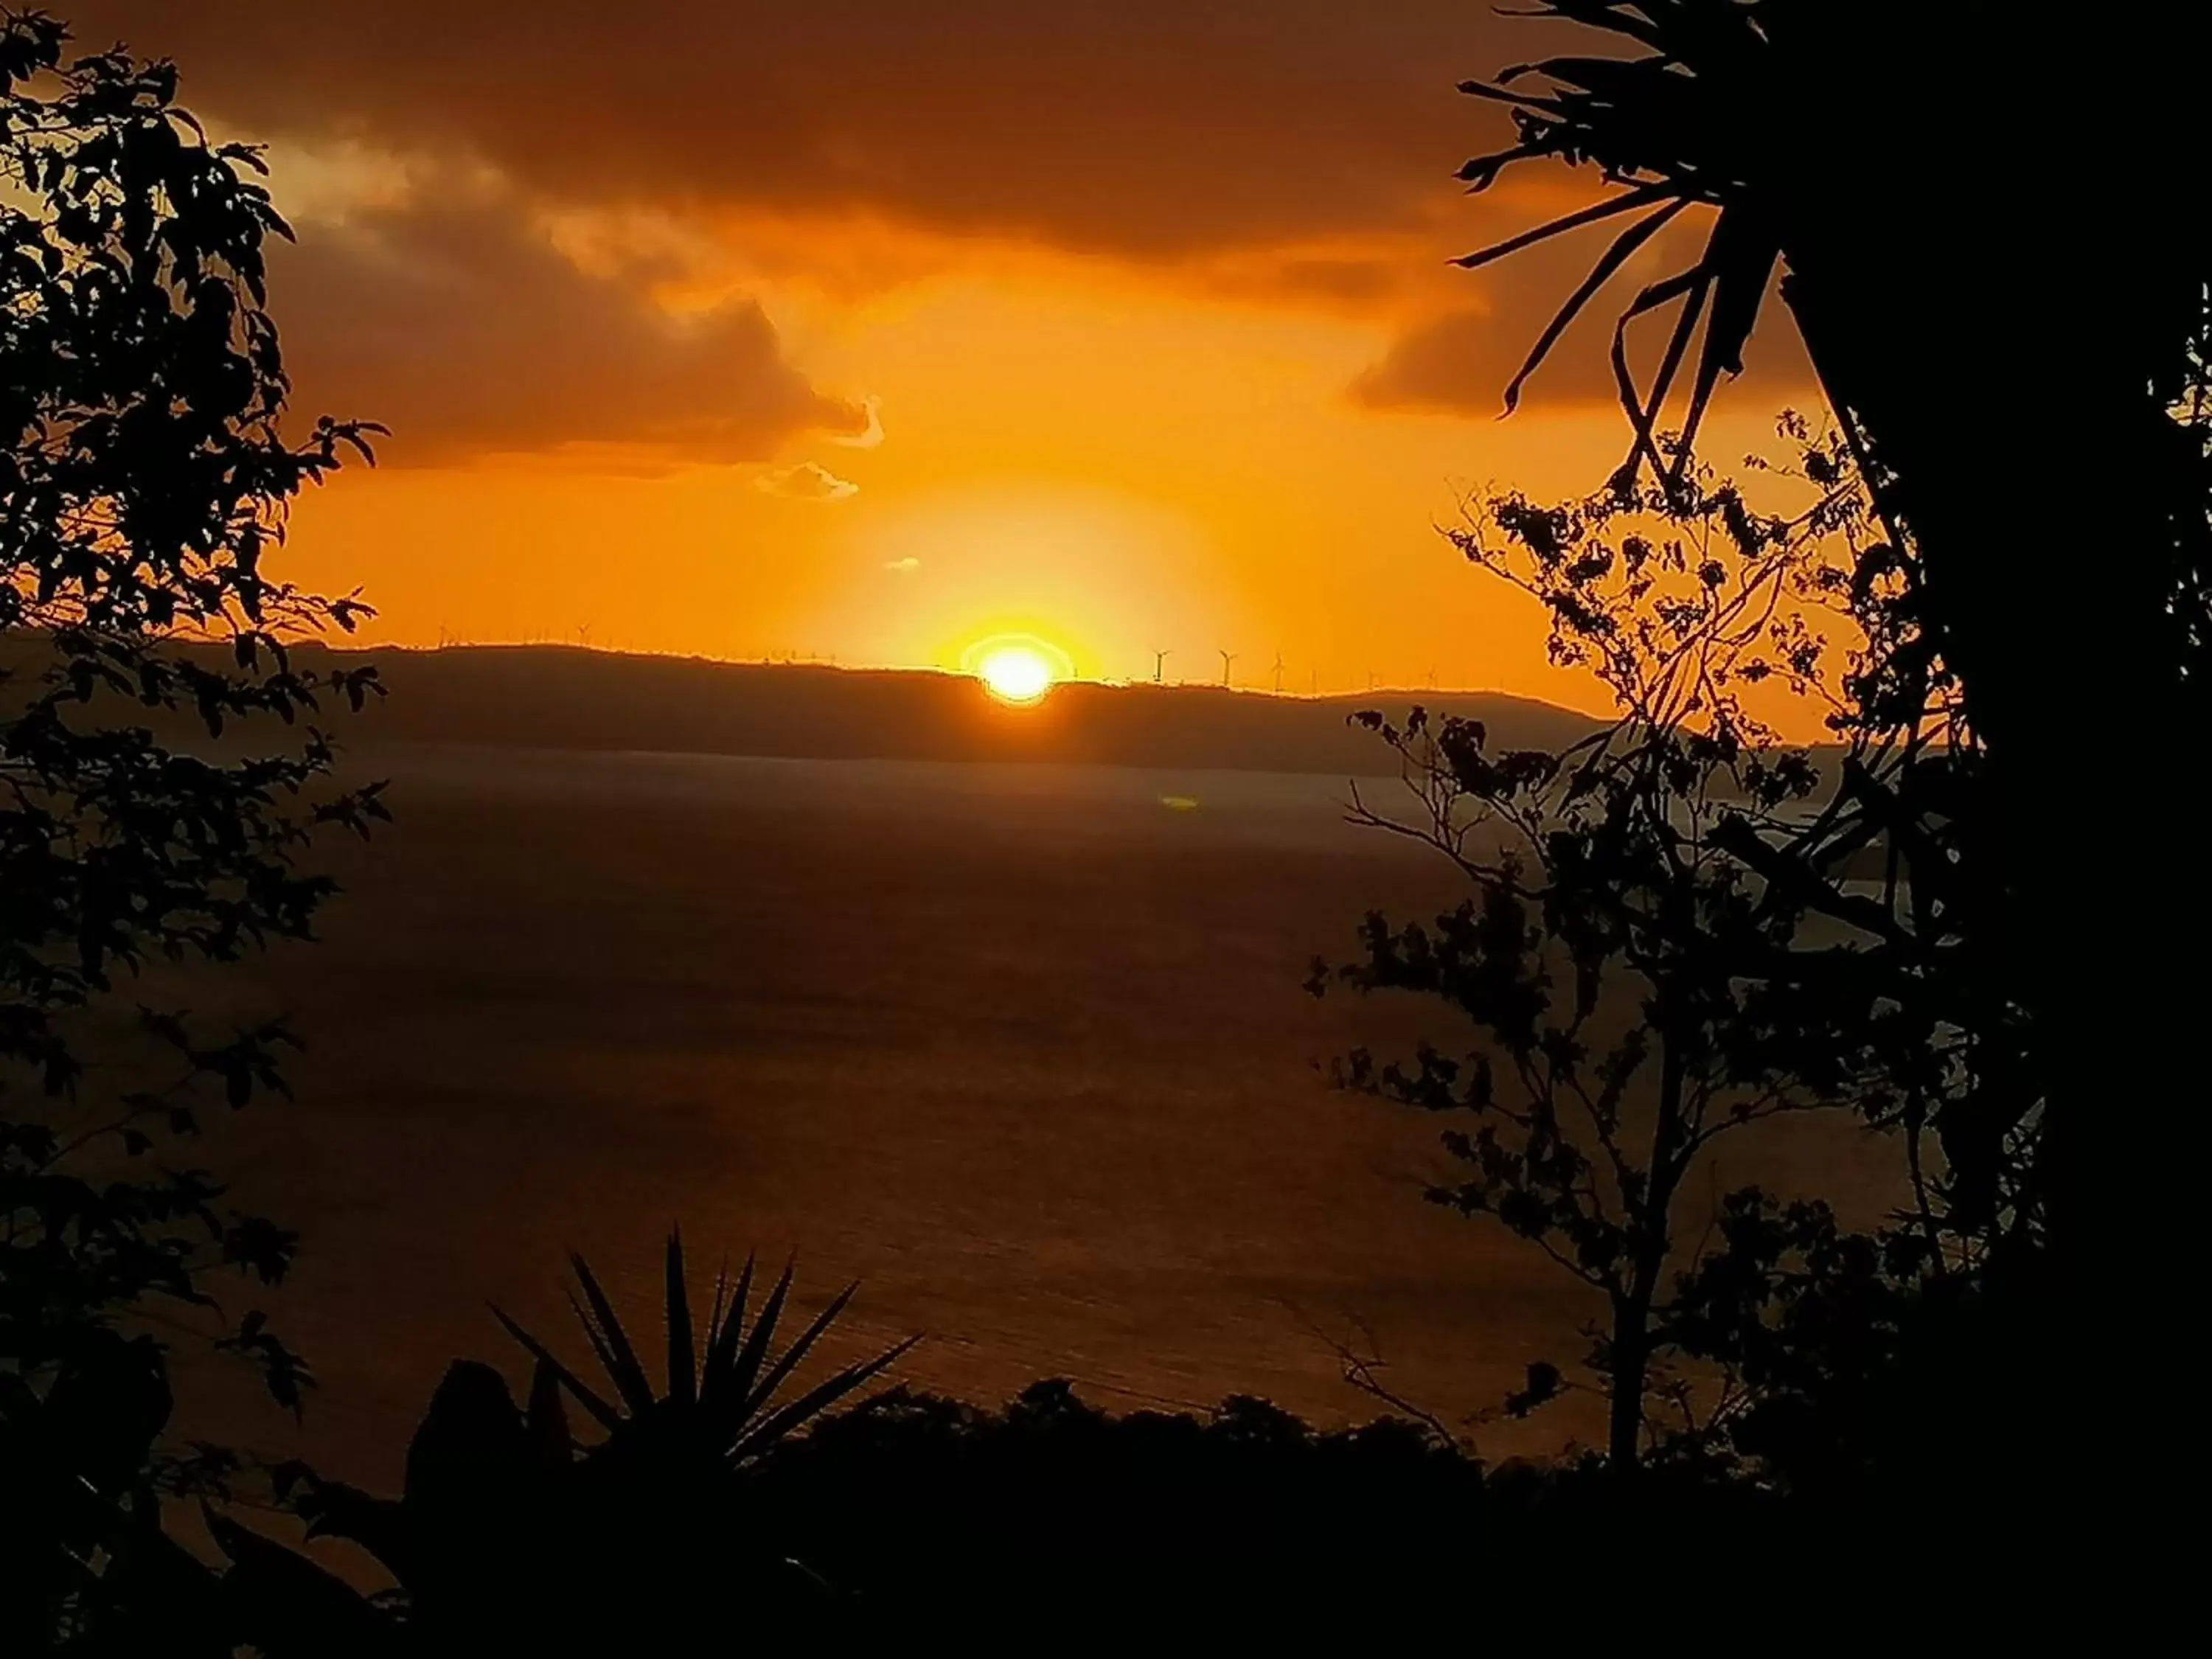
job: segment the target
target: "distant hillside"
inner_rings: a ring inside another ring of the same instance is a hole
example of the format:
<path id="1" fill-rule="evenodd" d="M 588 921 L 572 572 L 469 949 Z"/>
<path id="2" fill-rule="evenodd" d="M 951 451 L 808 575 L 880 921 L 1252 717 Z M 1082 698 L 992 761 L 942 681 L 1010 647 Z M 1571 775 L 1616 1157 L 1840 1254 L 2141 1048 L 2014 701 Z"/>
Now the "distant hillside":
<path id="1" fill-rule="evenodd" d="M 1212 768 L 1351 775 L 1379 769 L 1377 741 L 1346 724 L 1352 712 L 1377 706 L 1400 713 L 1413 702 L 1486 720 L 1496 742 L 1511 747 L 1559 747 L 1593 729 L 1589 720 L 1540 702 L 1503 695 L 1389 692 L 1314 700 L 1191 686 L 1064 684 L 1032 708 L 1009 708 L 991 700 L 971 678 L 946 673 L 736 664 L 545 647 L 479 647 L 428 651 L 388 649 L 335 654 L 349 663 L 374 662 L 392 692 L 383 704 L 345 731 L 348 742 L 419 741 L 595 750 L 641 750 L 781 757 L 1085 763 L 1166 768 Z"/>

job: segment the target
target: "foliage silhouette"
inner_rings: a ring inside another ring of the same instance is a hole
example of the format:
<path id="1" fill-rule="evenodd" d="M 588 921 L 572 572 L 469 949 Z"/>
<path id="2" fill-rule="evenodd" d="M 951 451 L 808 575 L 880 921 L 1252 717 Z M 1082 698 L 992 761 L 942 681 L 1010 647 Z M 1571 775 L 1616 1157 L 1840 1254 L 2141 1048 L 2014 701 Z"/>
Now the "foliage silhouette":
<path id="1" fill-rule="evenodd" d="M 398 1581 L 398 1597 L 367 1601 L 324 1567 L 233 1520 L 211 1516 L 210 1527 L 232 1564 L 220 1594 L 238 1632 L 273 1659 L 329 1653 L 483 1653 L 519 1645 L 621 1646 L 712 1627 L 736 1598 L 759 1615 L 805 1620 L 825 1600 L 828 1587 L 793 1558 L 775 1510 L 751 1497 L 746 1474 L 791 1435 L 886 1370 L 914 1346 L 911 1339 L 784 1399 L 787 1385 L 849 1304 L 857 1286 L 842 1291 L 779 1351 L 776 1343 L 794 1277 L 788 1265 L 753 1310 L 754 1263 L 750 1258 L 734 1284 L 720 1273 L 703 1329 L 696 1328 L 680 1236 L 672 1235 L 665 1255 L 667 1379 L 656 1392 L 639 1347 L 585 1259 L 571 1257 L 582 1299 L 574 1311 L 611 1390 L 604 1394 L 504 1314 L 495 1316 L 535 1363 L 527 1404 L 519 1407 L 495 1369 L 458 1361 L 442 1382 L 410 1448 L 404 1497 L 381 1499 L 293 1465 L 279 1484 L 313 1538 L 345 1539 L 367 1548 Z M 572 1434 L 563 1396 L 596 1424 L 602 1437 L 580 1445 Z"/>
<path id="2" fill-rule="evenodd" d="M 264 570 L 294 495 L 331 474 L 375 428 L 323 419 L 298 443 L 281 431 L 289 387 L 264 286 L 264 242 L 285 233 L 246 146 L 214 144 L 176 100 L 176 71 L 114 52 L 70 60 L 64 27 L 40 13 L 0 13 L 0 1648 L 144 1646 L 147 1620 L 189 1646 L 191 1566 L 161 1528 L 161 1497 L 220 1485 L 229 1455 L 167 1442 L 172 1399 L 157 1322 L 253 1362 L 276 1401 L 296 1409 L 309 1375 L 258 1310 L 229 1317 L 207 1286 L 217 1268 L 271 1285 L 285 1274 L 296 1241 L 270 1221 L 229 1210 L 220 1182 L 173 1158 L 212 1100 L 236 1108 L 283 1085 L 279 1058 L 296 1040 L 281 1024 L 207 1034 L 175 1010 L 120 1008 L 128 982 L 149 962 L 230 961 L 276 939 L 306 939 L 332 884 L 299 867 L 310 841 L 330 829 L 362 833 L 384 813 L 377 791 L 332 786 L 333 747 L 313 723 L 329 702 L 356 708 L 377 690 L 373 674 L 295 672 L 287 641 L 356 623 L 361 602 L 307 594 Z M 269 718 L 289 729 L 286 747 L 238 759 L 238 728 Z M 167 742 L 149 726 L 198 732 L 198 742 Z"/>

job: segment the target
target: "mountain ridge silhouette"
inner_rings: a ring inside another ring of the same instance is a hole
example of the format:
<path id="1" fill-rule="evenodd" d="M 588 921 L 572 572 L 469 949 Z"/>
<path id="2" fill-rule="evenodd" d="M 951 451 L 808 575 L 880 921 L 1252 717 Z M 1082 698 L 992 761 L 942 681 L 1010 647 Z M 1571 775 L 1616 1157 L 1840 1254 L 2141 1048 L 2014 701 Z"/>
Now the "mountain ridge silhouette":
<path id="1" fill-rule="evenodd" d="M 592 751 L 640 751 L 795 758 L 1046 763 L 1351 775 L 1387 770 L 1388 751 L 1347 720 L 1360 709 L 1424 708 L 1485 720 L 1495 746 L 1558 749 L 1597 729 L 1598 721 L 1540 701 L 1498 692 L 1422 692 L 1382 688 L 1356 695 L 1306 697 L 1196 685 L 1065 682 L 1038 704 L 1014 708 L 993 700 L 971 677 L 939 671 L 744 663 L 553 646 L 471 646 L 298 653 L 301 665 L 375 666 L 391 693 L 349 728 L 349 743 L 421 742 Z"/>

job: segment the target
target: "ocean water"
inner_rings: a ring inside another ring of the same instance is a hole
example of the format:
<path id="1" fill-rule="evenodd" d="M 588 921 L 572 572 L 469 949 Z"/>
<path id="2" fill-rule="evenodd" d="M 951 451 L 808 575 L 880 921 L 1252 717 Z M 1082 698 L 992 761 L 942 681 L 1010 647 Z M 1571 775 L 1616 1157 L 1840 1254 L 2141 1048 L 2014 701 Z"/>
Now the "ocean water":
<path id="1" fill-rule="evenodd" d="M 1344 1382 L 1339 1346 L 1373 1347 L 1393 1388 L 1450 1419 L 1492 1407 L 1536 1357 L 1574 1358 L 1590 1306 L 1525 1245 L 1422 1201 L 1439 1124 L 1329 1089 L 1317 1064 L 1353 1045 L 1461 1040 L 1442 1008 L 1304 994 L 1310 958 L 1346 951 L 1368 908 L 1427 915 L 1459 896 L 1457 878 L 1433 853 L 1342 819 L 1347 782 L 1304 775 L 394 748 L 362 757 L 363 770 L 391 777 L 398 825 L 340 863 L 346 886 L 317 946 L 291 949 L 197 992 L 204 1012 L 288 1012 L 312 1042 L 294 1073 L 298 1102 L 224 1124 L 209 1154 L 247 1197 L 305 1235 L 298 1274 L 275 1307 L 321 1379 L 301 1426 L 201 1388 L 195 1408 L 210 1425 L 381 1486 L 396 1483 L 404 1438 L 451 1358 L 523 1364 L 486 1309 L 494 1301 L 581 1356 L 561 1293 L 565 1250 L 583 1249 L 655 1339 L 661 1240 L 679 1223 L 696 1263 L 795 1252 L 810 1304 L 859 1279 L 861 1296 L 826 1348 L 841 1359 L 921 1333 L 901 1376 L 985 1401 L 1058 1375 L 1113 1407 L 1194 1406 L 1252 1392 L 1327 1422 L 1372 1416 L 1376 1407 Z M 1723 1170 L 1723 1180 L 1810 1175 L 1879 1202 L 1891 1160 L 1848 1131 L 1815 1124 L 1785 1133 Z M 1482 1425 L 1490 1455 L 1544 1449 L 1578 1424 Z"/>

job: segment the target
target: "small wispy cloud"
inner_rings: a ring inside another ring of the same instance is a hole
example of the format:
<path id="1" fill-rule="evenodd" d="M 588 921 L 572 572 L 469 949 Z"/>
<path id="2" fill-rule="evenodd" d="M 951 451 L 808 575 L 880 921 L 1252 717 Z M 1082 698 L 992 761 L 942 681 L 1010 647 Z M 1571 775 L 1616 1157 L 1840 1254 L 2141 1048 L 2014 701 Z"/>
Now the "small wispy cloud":
<path id="1" fill-rule="evenodd" d="M 830 504 L 848 500 L 860 494 L 859 486 L 810 460 L 765 472 L 755 479 L 756 487 L 765 493 L 797 500 Z"/>
<path id="2" fill-rule="evenodd" d="M 831 436 L 830 441 L 843 447 L 865 450 L 877 448 L 884 441 L 884 432 L 880 417 L 879 399 L 872 396 L 864 399 L 864 407 L 867 419 L 866 428 L 859 434 Z"/>
<path id="3" fill-rule="evenodd" d="M 900 574 L 910 574 L 921 568 L 922 562 L 917 557 L 909 556 L 886 562 L 883 568 L 887 571 Z"/>

